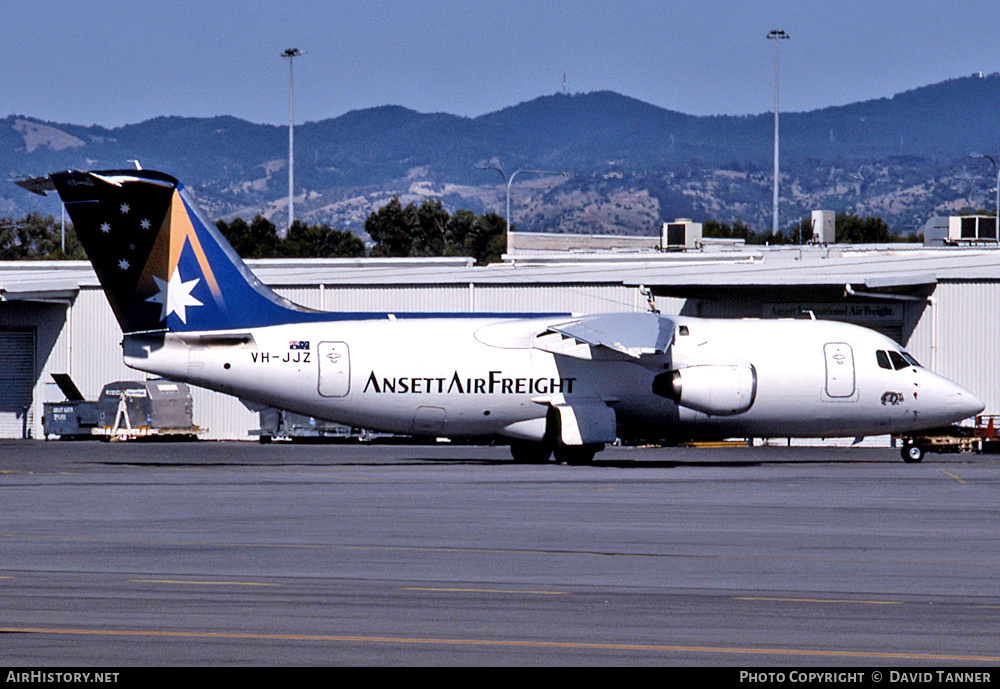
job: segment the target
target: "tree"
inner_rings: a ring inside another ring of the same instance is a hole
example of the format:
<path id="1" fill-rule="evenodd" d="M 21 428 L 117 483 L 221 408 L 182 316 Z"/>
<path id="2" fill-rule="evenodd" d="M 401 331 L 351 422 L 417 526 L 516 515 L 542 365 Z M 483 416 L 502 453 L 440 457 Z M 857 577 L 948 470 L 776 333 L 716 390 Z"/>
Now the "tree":
<path id="1" fill-rule="evenodd" d="M 65 235 L 65 250 L 63 252 L 61 226 L 53 216 L 43 216 L 38 213 L 31 213 L 21 219 L 5 218 L 0 219 L 0 259 L 5 260 L 33 259 L 40 260 L 83 259 L 87 256 L 72 227 L 68 225 Z"/>
<path id="2" fill-rule="evenodd" d="M 708 221 L 703 224 L 703 237 L 708 238 L 743 239 L 746 244 L 781 244 L 794 243 L 797 237 L 787 236 L 782 232 L 774 233 L 770 230 L 762 234 L 756 232 L 741 220 L 736 220 L 732 226 L 716 221 Z"/>
<path id="3" fill-rule="evenodd" d="M 478 216 L 467 210 L 458 210 L 451 218 L 445 230 L 446 255 L 470 256 L 476 259 L 477 266 L 499 261 L 506 248 L 506 224 L 504 218 L 494 213 Z"/>
<path id="4" fill-rule="evenodd" d="M 363 241 L 356 235 L 348 231 L 334 229 L 325 224 L 320 225 L 308 224 L 295 220 L 280 247 L 282 257 L 361 257 L 365 255 L 365 247 Z"/>
<path id="5" fill-rule="evenodd" d="M 803 244 L 809 243 L 813 239 L 814 229 L 811 217 L 810 219 L 803 219 L 795 229 L 795 239 L 798 244 L 799 240 Z"/>
<path id="6" fill-rule="evenodd" d="M 446 227 L 450 219 L 450 214 L 444 208 L 440 199 L 425 199 L 417 209 L 415 214 L 416 222 L 411 231 L 412 240 L 409 252 L 409 256 L 442 256 L 445 252 L 445 235 Z"/>
<path id="7" fill-rule="evenodd" d="M 457 210 L 453 216 L 446 210 L 439 199 L 425 199 L 418 208 L 412 202 L 404 208 L 396 196 L 387 205 L 369 215 L 364 228 L 376 243 L 372 250 L 372 256 L 469 256 L 475 258 L 478 266 L 499 260 L 506 247 L 506 224 L 503 218 L 493 212 L 479 216 L 468 210 Z"/>
<path id="8" fill-rule="evenodd" d="M 471 210 L 460 209 L 451 216 L 445 228 L 445 255 L 454 256 L 470 255 L 466 248 L 466 240 L 474 231 L 474 226 L 478 218 Z"/>
<path id="9" fill-rule="evenodd" d="M 242 218 L 238 217 L 228 224 L 222 220 L 217 221 L 216 225 L 227 240 L 242 258 L 264 258 L 277 256 L 280 241 L 274 224 L 264 216 L 257 214 L 249 225 Z"/>
<path id="10" fill-rule="evenodd" d="M 404 209 L 398 197 L 393 197 L 389 203 L 369 215 L 365 222 L 364 229 L 376 244 L 371 251 L 372 256 L 395 257 L 402 257 L 409 256 L 413 238 L 413 228 L 416 223 L 415 210 L 412 203 Z"/>
<path id="11" fill-rule="evenodd" d="M 708 221 L 703 224 L 703 236 L 707 238 L 742 238 L 749 244 L 768 244 L 773 245 L 807 243 L 814 237 L 811 219 L 804 219 L 797 225 L 789 229 L 787 235 L 784 231 L 760 233 L 755 232 L 741 221 L 736 221 L 731 228 L 728 224 L 715 221 Z M 835 220 L 836 242 L 852 244 L 875 243 L 888 243 L 908 241 L 919 241 L 909 237 L 903 237 L 890 231 L 888 226 L 882 218 L 876 217 L 861 218 L 855 215 L 846 213 L 838 213 Z"/>
<path id="12" fill-rule="evenodd" d="M 889 230 L 888 226 L 882 218 L 874 217 L 867 217 L 863 219 L 853 214 L 838 213 L 835 220 L 836 234 L 836 242 L 841 243 L 887 243 L 900 241 L 900 237 Z"/>

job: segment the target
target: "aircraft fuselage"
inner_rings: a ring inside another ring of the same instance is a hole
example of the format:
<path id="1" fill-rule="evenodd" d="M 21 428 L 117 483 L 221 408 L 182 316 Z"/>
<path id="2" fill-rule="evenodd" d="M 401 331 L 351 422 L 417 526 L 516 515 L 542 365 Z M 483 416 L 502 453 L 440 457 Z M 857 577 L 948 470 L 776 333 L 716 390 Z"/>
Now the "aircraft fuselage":
<path id="1" fill-rule="evenodd" d="M 455 437 L 504 436 L 517 440 L 541 440 L 545 433 L 547 410 L 554 405 L 609 407 L 614 411 L 615 434 L 622 438 L 667 439 L 727 437 L 857 436 L 900 432 L 954 422 L 980 410 L 981 403 L 959 387 L 921 367 L 883 368 L 876 353 L 898 351 L 898 345 L 876 332 L 844 323 L 797 320 L 725 320 L 671 317 L 678 329 L 670 353 L 659 360 L 640 362 L 594 350 L 591 359 L 556 354 L 533 347 L 533 338 L 550 323 L 565 321 L 570 317 L 513 318 L 481 317 L 381 318 L 260 327 L 248 332 L 167 334 L 162 341 L 135 335 L 125 338 L 126 363 L 135 368 L 234 395 L 243 399 L 359 427 L 394 433 Z M 654 379 L 668 371 L 679 371 L 683 389 L 678 400 L 654 392 Z M 711 396 L 718 398 L 745 384 L 742 406 L 712 408 Z M 694 373 L 711 373 L 710 383 L 700 383 Z"/>

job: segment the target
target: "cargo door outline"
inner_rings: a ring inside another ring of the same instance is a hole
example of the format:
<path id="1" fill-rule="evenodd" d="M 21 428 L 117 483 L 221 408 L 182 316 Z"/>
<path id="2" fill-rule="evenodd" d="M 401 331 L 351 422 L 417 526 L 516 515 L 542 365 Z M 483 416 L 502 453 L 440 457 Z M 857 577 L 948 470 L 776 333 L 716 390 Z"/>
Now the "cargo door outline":
<path id="1" fill-rule="evenodd" d="M 317 347 L 318 365 L 318 393 L 324 397 L 346 397 L 350 391 L 350 382 L 351 378 L 349 348 L 346 342 L 319 342 Z"/>
<path id="2" fill-rule="evenodd" d="M 412 422 L 411 429 L 415 432 L 425 434 L 432 434 L 441 433 L 444 429 L 446 418 L 446 411 L 444 408 L 435 406 L 419 406 L 416 410 Z"/>
<path id="3" fill-rule="evenodd" d="M 825 374 L 824 399 L 835 401 L 853 401 L 857 399 L 856 378 L 856 372 L 852 347 L 846 343 L 841 342 L 837 343 L 825 343 L 824 348 Z"/>

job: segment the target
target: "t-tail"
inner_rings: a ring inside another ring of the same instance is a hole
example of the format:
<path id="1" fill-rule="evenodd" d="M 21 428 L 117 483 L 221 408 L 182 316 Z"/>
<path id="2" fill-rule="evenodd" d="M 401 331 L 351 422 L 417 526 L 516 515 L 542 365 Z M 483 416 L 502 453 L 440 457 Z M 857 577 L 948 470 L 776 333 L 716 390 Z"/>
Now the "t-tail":
<path id="1" fill-rule="evenodd" d="M 80 241 L 86 251 L 124 333 L 175 331 L 229 330 L 322 319 L 321 315 L 285 300 L 261 283 L 248 269 L 214 224 L 204 219 L 179 181 L 161 172 L 138 170 L 95 171 L 65 171 L 21 183 L 25 188 L 40 193 L 54 188 L 62 198 Z"/>

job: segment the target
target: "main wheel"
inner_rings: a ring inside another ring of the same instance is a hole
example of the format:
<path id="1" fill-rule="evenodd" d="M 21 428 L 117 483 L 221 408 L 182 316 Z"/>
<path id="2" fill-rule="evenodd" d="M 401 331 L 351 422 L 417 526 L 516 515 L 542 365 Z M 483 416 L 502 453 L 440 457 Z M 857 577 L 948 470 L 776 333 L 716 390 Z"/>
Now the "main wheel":
<path id="1" fill-rule="evenodd" d="M 521 442 L 511 442 L 510 450 L 513 458 L 516 463 L 527 464 L 538 464 L 547 462 L 552 452 L 550 447 L 546 443 L 536 442 Z"/>
<path id="2" fill-rule="evenodd" d="M 592 462 L 598 448 L 592 445 L 573 446 L 560 445 L 553 450 L 556 461 L 570 465 L 584 465 Z"/>
<path id="3" fill-rule="evenodd" d="M 920 463 L 924 457 L 925 451 L 920 445 L 914 444 L 907 444 L 902 448 L 901 452 L 903 460 L 907 463 Z"/>

